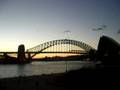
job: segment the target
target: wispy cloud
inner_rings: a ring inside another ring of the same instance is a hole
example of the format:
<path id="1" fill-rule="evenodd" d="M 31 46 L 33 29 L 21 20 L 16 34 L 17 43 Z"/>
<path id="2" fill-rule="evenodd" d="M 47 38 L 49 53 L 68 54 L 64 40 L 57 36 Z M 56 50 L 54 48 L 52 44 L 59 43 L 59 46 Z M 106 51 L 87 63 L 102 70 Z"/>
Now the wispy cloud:
<path id="1" fill-rule="evenodd" d="M 120 34 L 120 28 L 117 32 L 117 34 Z"/>
<path id="2" fill-rule="evenodd" d="M 106 27 L 107 29 L 107 25 L 101 25 L 101 26 L 97 28 L 93 28 L 92 30 L 94 31 L 105 30 Z"/>
<path id="3" fill-rule="evenodd" d="M 63 32 L 65 33 L 70 33 L 71 31 L 70 30 L 66 30 L 66 31 Z"/>

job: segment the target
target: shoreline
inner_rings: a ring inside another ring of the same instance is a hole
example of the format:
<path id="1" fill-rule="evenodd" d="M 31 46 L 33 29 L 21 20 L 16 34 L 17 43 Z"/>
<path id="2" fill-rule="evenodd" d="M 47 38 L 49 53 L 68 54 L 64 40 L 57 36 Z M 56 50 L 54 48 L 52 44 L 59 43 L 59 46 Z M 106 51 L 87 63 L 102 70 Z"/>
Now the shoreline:
<path id="1" fill-rule="evenodd" d="M 111 85 L 116 84 L 120 81 L 120 72 L 119 68 L 101 68 L 91 69 L 87 68 L 89 69 L 83 69 L 70 71 L 65 73 L 51 74 L 47 75 L 43 74 L 44 75 L 25 76 L 22 76 L 10 78 L 6 78 L 0 79 L 0 88 L 3 90 L 19 90 L 23 89 L 23 90 L 27 89 L 32 90 L 71 90 L 75 89 L 77 90 L 82 88 L 86 88 L 86 86 L 90 86 L 90 88 L 95 88 L 94 85 L 102 87 L 106 86 L 107 84 Z"/>

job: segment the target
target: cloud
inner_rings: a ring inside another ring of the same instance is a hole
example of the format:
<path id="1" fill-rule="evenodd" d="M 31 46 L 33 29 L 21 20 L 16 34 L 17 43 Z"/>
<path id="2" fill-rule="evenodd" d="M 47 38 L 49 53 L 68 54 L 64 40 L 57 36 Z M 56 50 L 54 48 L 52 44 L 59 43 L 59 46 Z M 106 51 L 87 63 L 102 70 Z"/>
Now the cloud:
<path id="1" fill-rule="evenodd" d="M 120 34 L 120 28 L 117 32 L 117 34 Z"/>
<path id="2" fill-rule="evenodd" d="M 107 25 L 101 25 L 101 27 L 105 29 L 106 27 L 107 29 Z"/>
<path id="3" fill-rule="evenodd" d="M 63 32 L 67 33 L 70 33 L 72 31 L 69 30 L 67 30 Z"/>
<path id="4" fill-rule="evenodd" d="M 104 28 L 100 28 L 102 27 L 98 28 L 94 28 L 91 30 L 95 31 L 104 30 Z"/>
<path id="5" fill-rule="evenodd" d="M 105 29 L 107 26 L 106 25 L 102 25 L 98 28 L 93 28 L 92 30 L 94 31 L 105 30 Z"/>

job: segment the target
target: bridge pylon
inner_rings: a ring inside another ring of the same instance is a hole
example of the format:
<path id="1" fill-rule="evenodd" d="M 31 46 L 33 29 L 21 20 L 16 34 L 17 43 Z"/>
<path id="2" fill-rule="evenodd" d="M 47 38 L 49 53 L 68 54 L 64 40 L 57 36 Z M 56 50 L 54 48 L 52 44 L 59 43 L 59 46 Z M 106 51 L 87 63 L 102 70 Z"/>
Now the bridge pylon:
<path id="1" fill-rule="evenodd" d="M 22 44 L 18 46 L 18 53 L 17 58 L 20 63 L 24 62 L 26 57 L 25 56 L 25 46 Z"/>

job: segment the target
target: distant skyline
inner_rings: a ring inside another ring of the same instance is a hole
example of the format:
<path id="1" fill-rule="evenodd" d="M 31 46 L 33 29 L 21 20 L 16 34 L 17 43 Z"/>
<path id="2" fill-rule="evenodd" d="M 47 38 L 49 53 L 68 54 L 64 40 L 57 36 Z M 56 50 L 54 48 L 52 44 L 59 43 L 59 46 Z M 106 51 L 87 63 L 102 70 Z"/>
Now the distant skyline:
<path id="1" fill-rule="evenodd" d="M 120 0 L 0 0 L 0 47 L 0 51 L 17 51 L 18 45 L 23 44 L 24 44 L 26 49 L 30 48 L 48 41 L 59 39 L 69 38 L 70 39 L 82 41 L 90 45 L 95 48 L 97 48 L 98 43 L 100 36 L 105 35 L 109 36 L 116 40 L 116 41 L 120 43 L 120 36 L 119 32 L 120 28 Z"/>

